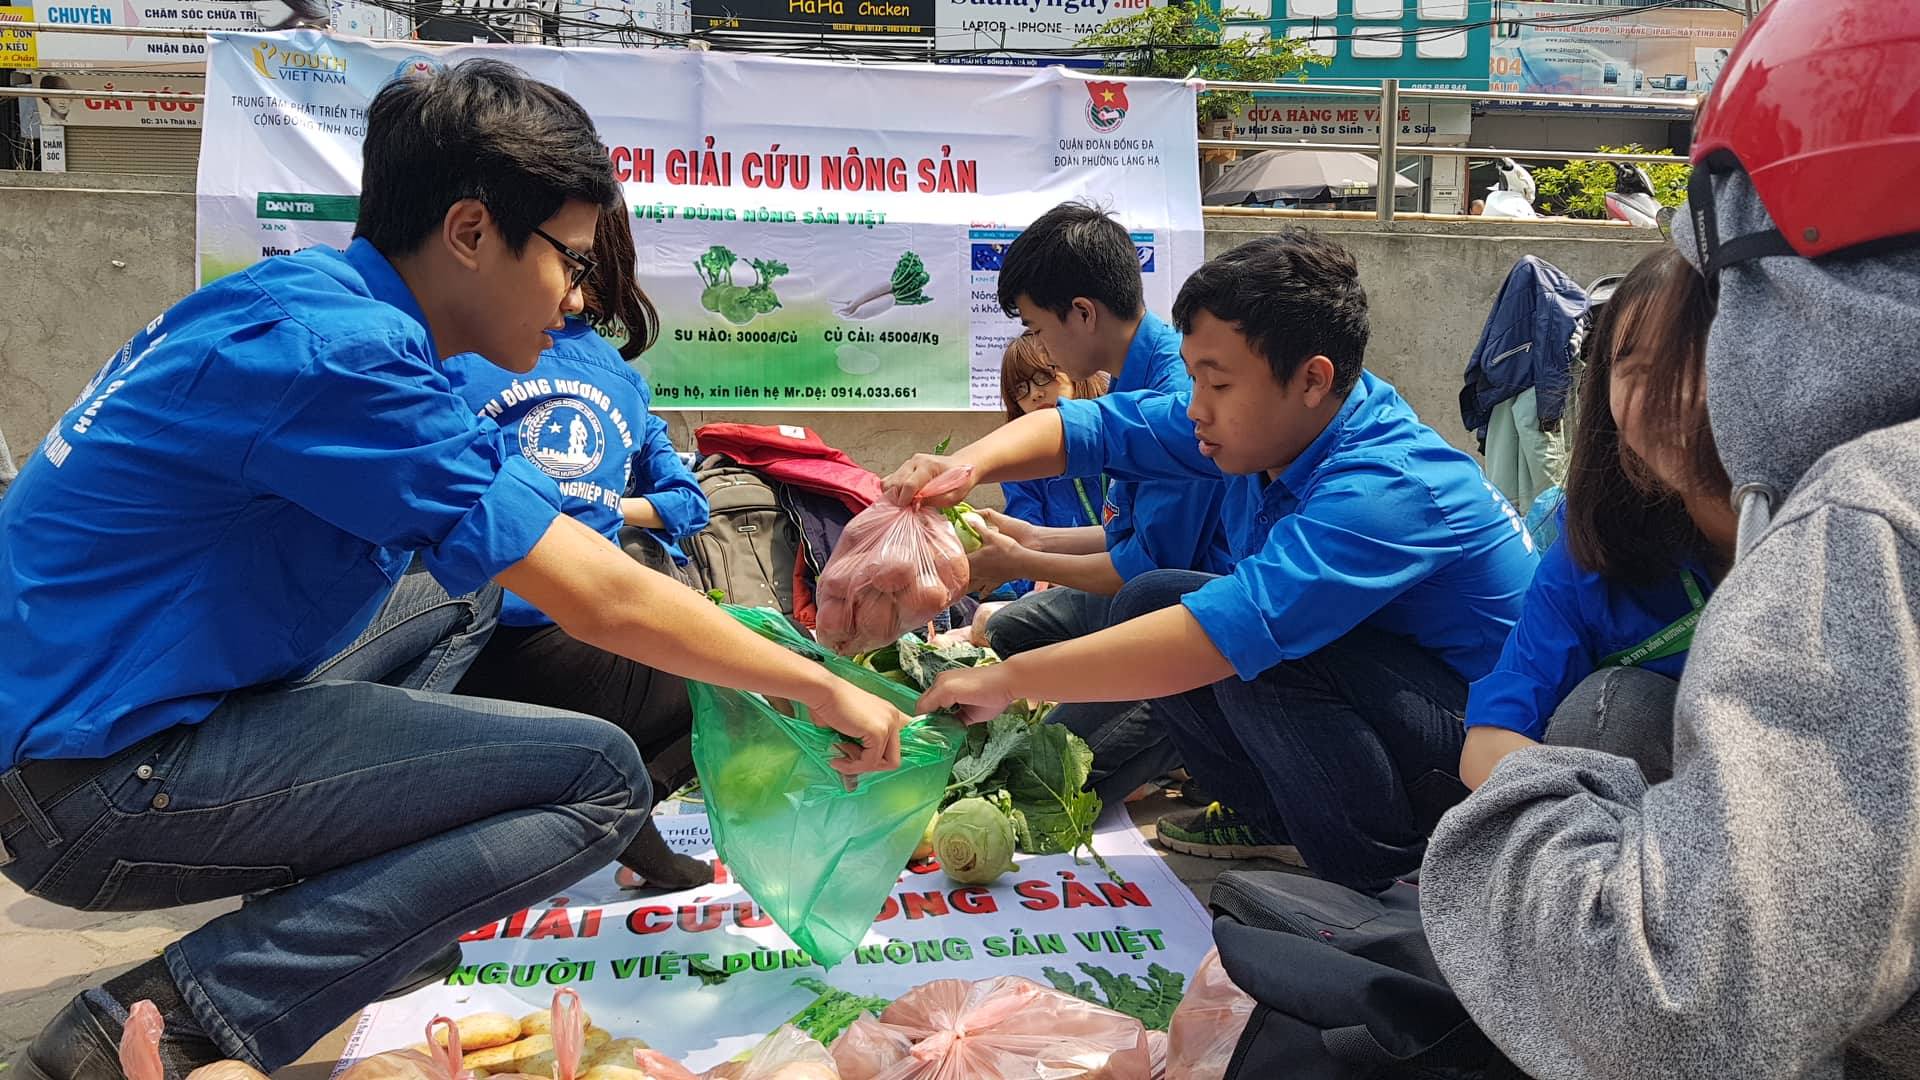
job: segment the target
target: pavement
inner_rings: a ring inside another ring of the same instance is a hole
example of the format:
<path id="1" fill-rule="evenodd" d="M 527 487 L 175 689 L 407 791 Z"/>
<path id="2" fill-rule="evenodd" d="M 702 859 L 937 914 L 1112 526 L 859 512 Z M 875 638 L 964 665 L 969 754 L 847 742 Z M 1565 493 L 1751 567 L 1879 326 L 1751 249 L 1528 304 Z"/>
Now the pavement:
<path id="1" fill-rule="evenodd" d="M 236 899 L 145 913 L 88 913 L 62 908 L 28 896 L 11 883 L 0 878 L 0 1049 L 0 1080 L 5 1080 L 12 1059 L 66 1002 L 81 991 L 158 955 L 167 943 L 239 906 Z M 1279 863 L 1260 861 L 1218 861 L 1170 852 L 1152 845 L 1204 905 L 1215 879 L 1223 870 L 1239 868 L 1291 870 Z M 316 1045 L 300 1062 L 278 1071 L 274 1080 L 326 1080 L 352 1025 L 351 1021 Z M 1129 804 L 1131 817 L 1150 842 L 1155 837 L 1154 823 L 1160 815 L 1184 808 L 1182 804 L 1162 795 Z"/>

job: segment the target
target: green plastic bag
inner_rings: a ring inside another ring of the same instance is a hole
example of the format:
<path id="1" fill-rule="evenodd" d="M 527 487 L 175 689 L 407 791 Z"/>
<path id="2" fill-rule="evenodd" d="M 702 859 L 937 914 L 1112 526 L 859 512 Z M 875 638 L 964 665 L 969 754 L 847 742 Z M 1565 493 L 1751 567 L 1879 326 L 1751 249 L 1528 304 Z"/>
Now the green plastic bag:
<path id="1" fill-rule="evenodd" d="M 694 715 L 692 747 L 717 851 L 729 870 L 771 919 L 818 963 L 828 968 L 848 956 L 874 922 L 941 800 L 965 736 L 958 722 L 944 717 L 915 719 L 900 733 L 902 765 L 894 771 L 863 775 L 852 792 L 832 765 L 841 735 L 811 722 L 803 705 L 783 703 L 797 714 L 791 718 L 760 694 L 689 682 Z M 918 694 L 811 642 L 776 611 L 721 605 L 737 620 L 775 642 L 826 665 L 833 673 L 911 713 Z"/>

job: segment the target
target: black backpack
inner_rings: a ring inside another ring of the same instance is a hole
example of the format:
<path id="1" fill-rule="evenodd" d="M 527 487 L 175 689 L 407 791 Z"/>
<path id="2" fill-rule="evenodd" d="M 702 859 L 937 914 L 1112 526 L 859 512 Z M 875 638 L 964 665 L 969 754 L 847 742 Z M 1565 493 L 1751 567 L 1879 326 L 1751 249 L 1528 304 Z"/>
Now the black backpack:
<path id="1" fill-rule="evenodd" d="M 724 591 L 728 603 L 752 607 L 771 607 L 791 616 L 794 609 L 793 581 L 800 545 L 799 531 L 780 503 L 775 490 L 764 477 L 717 454 L 704 460 L 694 474 L 708 500 L 710 516 L 708 525 L 682 544 L 699 589 Z"/>
<path id="2" fill-rule="evenodd" d="M 1215 940 L 1226 974 L 1257 1002 L 1227 1071 L 1227 1080 L 1364 1080 L 1524 1080 L 1524 1075 L 1510 1063 L 1472 1021 L 1439 972 L 1421 926 L 1417 885 L 1401 882 L 1377 898 L 1310 877 L 1274 871 L 1233 871 L 1222 874 L 1211 890 Z"/>

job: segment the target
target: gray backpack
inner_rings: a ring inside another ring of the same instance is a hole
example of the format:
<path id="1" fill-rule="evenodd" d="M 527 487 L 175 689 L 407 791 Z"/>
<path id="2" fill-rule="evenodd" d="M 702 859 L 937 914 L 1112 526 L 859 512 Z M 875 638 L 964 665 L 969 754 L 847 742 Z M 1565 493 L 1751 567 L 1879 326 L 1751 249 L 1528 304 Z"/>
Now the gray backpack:
<path id="1" fill-rule="evenodd" d="M 682 545 L 699 588 L 724 591 L 728 603 L 756 607 L 771 607 L 791 616 L 794 607 L 793 580 L 800 543 L 799 532 L 778 501 L 777 494 L 764 477 L 717 454 L 702 461 L 694 474 L 707 498 L 710 510 L 709 524 Z"/>

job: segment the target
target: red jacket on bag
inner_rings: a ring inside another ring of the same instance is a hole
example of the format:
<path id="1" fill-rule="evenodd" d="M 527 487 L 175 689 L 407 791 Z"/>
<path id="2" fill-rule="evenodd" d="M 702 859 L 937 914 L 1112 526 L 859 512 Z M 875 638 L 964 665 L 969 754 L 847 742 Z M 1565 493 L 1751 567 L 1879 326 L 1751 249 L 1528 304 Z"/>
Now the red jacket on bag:
<path id="1" fill-rule="evenodd" d="M 781 483 L 834 496 L 856 514 L 881 499 L 882 491 L 878 476 L 859 466 L 841 450 L 827 444 L 811 429 L 790 425 L 768 426 L 726 422 L 703 425 L 695 431 L 697 449 L 702 456 L 719 454 Z"/>

